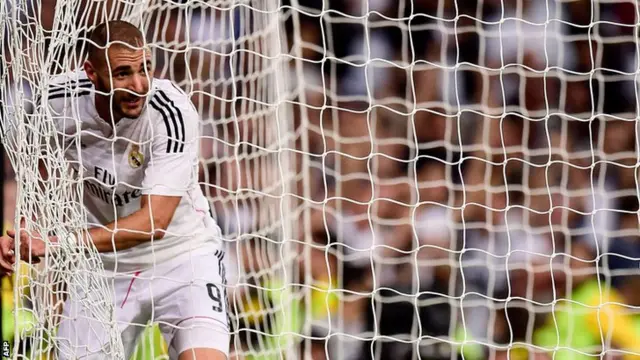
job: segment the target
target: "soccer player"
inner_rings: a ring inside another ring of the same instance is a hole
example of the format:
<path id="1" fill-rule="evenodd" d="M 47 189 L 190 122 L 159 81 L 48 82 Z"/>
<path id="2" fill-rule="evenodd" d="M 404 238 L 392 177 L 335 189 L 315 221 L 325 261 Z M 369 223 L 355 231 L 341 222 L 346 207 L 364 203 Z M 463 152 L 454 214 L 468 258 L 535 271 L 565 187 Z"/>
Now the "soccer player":
<path id="1" fill-rule="evenodd" d="M 84 205 L 88 214 L 88 226 L 73 236 L 49 237 L 54 244 L 66 241 L 91 242 L 99 252 L 112 285 L 118 331 L 123 343 L 126 359 L 133 353 L 138 336 L 149 321 L 158 322 L 169 347 L 171 359 L 226 359 L 229 351 L 229 325 L 227 316 L 226 283 L 220 230 L 211 216 L 209 204 L 197 183 L 199 116 L 187 95 L 168 80 L 154 79 L 151 57 L 141 32 L 133 25 L 123 21 L 111 21 L 95 27 L 89 38 L 88 57 L 82 69 L 57 77 L 49 90 L 48 101 L 67 160 L 76 175 L 83 168 Z M 80 294 L 66 300 L 56 338 L 59 358 L 101 359 L 114 358 L 106 345 L 111 335 L 108 324 L 98 322 L 82 304 L 104 301 L 104 296 L 79 288 Z M 40 236 L 21 231 L 20 253 L 40 257 L 45 256 L 45 245 Z M 14 256 L 14 232 L 0 239 L 3 267 L 9 272 Z"/>

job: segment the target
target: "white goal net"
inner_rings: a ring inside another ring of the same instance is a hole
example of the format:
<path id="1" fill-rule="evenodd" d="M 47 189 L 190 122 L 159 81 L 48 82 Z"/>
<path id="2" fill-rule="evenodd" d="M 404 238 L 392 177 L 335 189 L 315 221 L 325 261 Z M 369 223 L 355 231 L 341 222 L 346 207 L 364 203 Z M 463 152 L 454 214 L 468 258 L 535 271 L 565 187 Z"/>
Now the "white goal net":
<path id="1" fill-rule="evenodd" d="M 232 359 L 575 359 L 640 357 L 640 231 L 638 170 L 640 147 L 638 136 L 640 55 L 639 38 L 640 8 L 634 0 L 287 0 L 151 1 L 5 0 L 0 3 L 1 95 L 3 134 L 15 126 L 17 137 L 2 136 L 19 186 L 15 220 L 27 217 L 27 228 L 44 231 L 81 228 L 85 222 L 78 184 L 61 175 L 38 186 L 38 159 L 54 172 L 65 168 L 60 147 L 35 147 L 41 137 L 51 136 L 54 119 L 45 106 L 50 76 L 83 63 L 82 41 L 92 27 L 107 19 L 126 19 L 141 27 L 153 52 L 157 77 L 170 79 L 190 96 L 202 119 L 200 181 L 226 240 Z M 19 273 L 30 282 L 15 281 L 12 347 L 16 356 L 38 357 L 56 349 L 56 320 L 69 282 L 103 294 L 103 302 L 92 304 L 93 315 L 109 328 L 114 311 L 95 250 L 66 249 L 65 257 L 52 257 Z M 166 357 L 166 346 L 151 323 L 133 357 L 146 360 Z M 113 354 L 123 351 L 114 332 Z"/>

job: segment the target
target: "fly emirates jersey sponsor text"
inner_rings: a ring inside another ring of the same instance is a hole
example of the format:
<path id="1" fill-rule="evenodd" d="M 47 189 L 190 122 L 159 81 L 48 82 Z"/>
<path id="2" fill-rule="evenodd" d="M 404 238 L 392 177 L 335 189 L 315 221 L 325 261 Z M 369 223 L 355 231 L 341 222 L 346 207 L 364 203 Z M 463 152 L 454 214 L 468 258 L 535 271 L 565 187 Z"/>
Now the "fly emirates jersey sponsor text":
<path id="1" fill-rule="evenodd" d="M 128 249 L 101 254 L 106 270 L 128 271 L 152 266 L 194 249 L 206 250 L 209 246 L 221 247 L 220 229 L 211 216 L 209 204 L 198 184 L 199 115 L 186 95 L 168 80 L 153 79 L 143 112 L 138 119 L 123 118 L 113 127 L 110 119 L 105 120 L 98 115 L 95 105 L 95 88 L 83 71 L 76 71 L 54 78 L 49 93 L 49 104 L 58 135 L 59 142 L 64 148 L 65 156 L 76 175 L 83 166 L 84 190 L 83 202 L 88 214 L 88 228 L 106 224 L 140 210 L 141 195 L 155 195 L 182 196 L 181 200 L 163 238 L 143 243 Z"/>

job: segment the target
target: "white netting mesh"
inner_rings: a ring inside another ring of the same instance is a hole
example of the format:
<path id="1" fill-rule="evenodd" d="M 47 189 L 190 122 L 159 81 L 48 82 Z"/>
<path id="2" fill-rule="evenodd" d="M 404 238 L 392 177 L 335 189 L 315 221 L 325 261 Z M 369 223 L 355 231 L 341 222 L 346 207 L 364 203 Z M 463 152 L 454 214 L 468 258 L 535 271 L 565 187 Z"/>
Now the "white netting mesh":
<path id="1" fill-rule="evenodd" d="M 286 39 L 277 3 L 272 1 L 218 2 L 185 5 L 162 2 L 104 2 L 59 1 L 42 3 L 3 2 L 3 77 L 3 111 L 5 142 L 19 185 L 16 218 L 29 217 L 28 228 L 34 227 L 41 233 L 79 228 L 86 222 L 77 181 L 66 174 L 61 143 L 42 148 L 34 145 L 55 134 L 56 115 L 51 114 L 46 103 L 50 77 L 82 65 L 83 40 L 91 28 L 106 19 L 125 19 L 140 26 L 148 34 L 158 77 L 171 79 L 188 93 L 202 117 L 201 185 L 215 207 L 215 214 L 228 240 L 230 283 L 238 314 L 231 314 L 233 324 L 244 321 L 243 314 L 256 312 L 255 292 L 267 288 L 284 293 L 286 281 L 297 281 L 290 250 L 291 227 L 288 222 L 290 183 L 293 179 L 291 155 L 282 149 L 292 148 L 296 136 L 285 93 L 289 86 L 283 73 L 285 58 L 280 57 Z M 108 358 L 122 358 L 123 352 L 114 321 L 110 284 L 102 280 L 101 267 L 94 250 L 86 260 L 84 252 L 67 249 L 63 258 L 52 257 L 24 277 L 30 277 L 29 287 L 20 278 L 16 285 L 17 330 L 15 340 L 21 354 L 31 356 L 53 352 L 59 341 L 55 331 L 64 295 L 85 298 L 85 306 L 90 309 L 89 317 L 98 320 L 112 339 L 104 353 Z M 265 354 L 292 351 L 291 338 L 273 340 L 271 335 L 291 330 L 280 320 L 272 321 L 281 313 L 286 313 L 294 296 L 291 294 L 257 303 L 264 318 L 273 320 L 260 326 L 260 337 L 238 347 L 238 351 Z M 144 358 L 166 356 L 166 347 L 151 327 L 135 356 Z M 38 160 L 44 160 L 46 169 L 60 174 L 39 187 Z M 68 293 L 67 288 L 84 290 L 82 294 Z M 23 315 L 30 319 L 29 326 L 25 328 Z M 18 343 L 27 334 L 30 341 Z"/>
<path id="2" fill-rule="evenodd" d="M 640 355 L 639 283 L 638 160 L 638 30 L 640 7 L 633 1 L 473 0 L 212 1 L 91 2 L 36 0 L 2 2 L 3 113 L 24 121 L 18 142 L 7 141 L 19 184 L 18 215 L 30 215 L 44 210 L 57 216 L 29 223 L 49 229 L 66 209 L 65 225 L 81 225 L 76 192 L 64 181 L 48 183 L 57 203 L 42 202 L 43 192 L 35 185 L 37 152 L 23 136 L 50 131 L 47 117 L 27 100 L 47 85 L 47 71 L 59 71 L 78 60 L 74 46 L 88 27 L 105 18 L 125 18 L 142 26 L 153 49 L 158 77 L 170 78 L 190 95 L 202 117 L 202 184 L 229 245 L 233 307 L 233 356 L 250 359 L 269 358 L 361 359 L 522 358 L 531 355 L 560 359 L 585 359 L 597 356 Z M 151 329 L 135 357 L 145 359 L 157 356 Z M 49 167 L 58 168 L 61 154 L 49 148 Z M 68 268 L 55 281 L 75 281 Z M 40 311 L 51 311 L 52 303 L 43 303 L 36 318 L 47 319 Z M 36 340 L 51 326 L 38 323 Z"/>

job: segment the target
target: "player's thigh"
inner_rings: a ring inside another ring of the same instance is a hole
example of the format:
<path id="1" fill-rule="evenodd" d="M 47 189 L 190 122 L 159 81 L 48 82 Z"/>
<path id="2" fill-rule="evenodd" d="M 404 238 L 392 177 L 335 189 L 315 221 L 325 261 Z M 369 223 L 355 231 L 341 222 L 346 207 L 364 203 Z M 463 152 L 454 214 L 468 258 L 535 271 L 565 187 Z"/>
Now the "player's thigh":
<path id="1" fill-rule="evenodd" d="M 160 327 L 169 345 L 169 355 L 171 359 L 183 358 L 188 359 L 194 358 L 201 359 L 226 359 L 229 352 L 229 344 L 230 338 L 228 326 L 214 319 L 204 318 L 193 318 L 182 321 L 170 326 L 161 323 Z"/>
<path id="2" fill-rule="evenodd" d="M 113 351 L 110 341 L 109 324 L 101 323 L 97 318 L 93 317 L 88 309 L 89 305 L 82 300 L 70 297 L 65 302 L 61 321 L 58 328 L 57 337 L 58 359 L 99 359 L 104 358 L 105 354 L 112 353 Z"/>
<path id="3" fill-rule="evenodd" d="M 218 350 L 205 348 L 194 348 L 196 349 L 191 349 L 184 351 L 179 355 L 178 360 L 226 360 L 227 358 L 226 354 Z"/>
<path id="4" fill-rule="evenodd" d="M 145 324 L 148 320 L 148 314 L 142 310 L 141 304 L 137 302 L 135 294 L 130 294 L 131 286 L 131 278 L 125 275 L 112 278 L 114 291 L 109 294 L 98 291 L 86 291 L 82 289 L 78 289 L 68 296 L 63 308 L 62 318 L 57 331 L 57 338 L 59 359 L 102 359 L 115 352 L 124 351 L 126 355 L 133 350 L 137 338 L 143 328 L 138 324 Z M 115 308 L 117 328 L 113 328 L 110 323 L 105 321 L 100 315 Z M 125 296 L 130 298 L 124 303 Z M 124 347 L 121 349 L 120 340 Z"/>
<path id="5" fill-rule="evenodd" d="M 227 294 L 223 256 L 221 252 L 211 252 L 211 253 L 188 257 L 185 261 L 171 268 L 169 272 L 153 281 L 162 282 L 158 287 L 163 289 L 164 296 L 157 299 L 154 310 L 156 316 L 154 320 L 160 324 L 160 328 L 169 346 L 170 351 L 175 357 L 192 349 L 214 349 L 226 356 L 229 350 L 229 331 Z"/>

